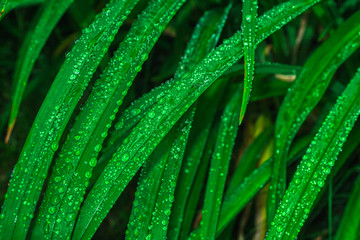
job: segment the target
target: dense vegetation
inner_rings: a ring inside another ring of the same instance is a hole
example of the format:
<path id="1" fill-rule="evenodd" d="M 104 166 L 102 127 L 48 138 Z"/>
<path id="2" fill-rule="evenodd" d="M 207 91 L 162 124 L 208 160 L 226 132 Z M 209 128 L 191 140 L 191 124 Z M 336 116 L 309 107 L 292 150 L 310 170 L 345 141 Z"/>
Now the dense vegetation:
<path id="1" fill-rule="evenodd" d="M 1 113 L 0 124 L 0 199 L 2 206 L 0 217 L 0 239 L 206 239 L 322 239 L 353 240 L 360 239 L 360 165 L 359 158 L 360 128 L 357 119 L 360 113 L 360 1 L 354 0 L 242 0 L 109 0 L 0 0 L 0 109 Z"/>

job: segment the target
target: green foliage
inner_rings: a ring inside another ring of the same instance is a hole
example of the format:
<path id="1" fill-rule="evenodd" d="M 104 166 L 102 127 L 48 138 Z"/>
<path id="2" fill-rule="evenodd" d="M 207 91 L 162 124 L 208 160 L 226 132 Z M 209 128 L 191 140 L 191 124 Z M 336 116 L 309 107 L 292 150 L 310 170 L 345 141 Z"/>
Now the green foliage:
<path id="1" fill-rule="evenodd" d="M 269 1 L 245 0 L 241 2 L 209 0 L 204 1 L 168 0 L 76 0 L 1 0 L 0 46 L 0 105 L 1 115 L 0 128 L 4 143 L 0 143 L 0 198 L 3 203 L 0 216 L 0 239 L 171 239 L 307 239 L 312 238 L 358 239 L 359 222 L 359 168 L 357 147 L 360 143 L 360 126 L 356 121 L 360 112 L 360 62 L 357 52 L 360 45 L 360 14 L 358 1 L 344 0 L 340 6 L 336 1 L 307 0 Z"/>

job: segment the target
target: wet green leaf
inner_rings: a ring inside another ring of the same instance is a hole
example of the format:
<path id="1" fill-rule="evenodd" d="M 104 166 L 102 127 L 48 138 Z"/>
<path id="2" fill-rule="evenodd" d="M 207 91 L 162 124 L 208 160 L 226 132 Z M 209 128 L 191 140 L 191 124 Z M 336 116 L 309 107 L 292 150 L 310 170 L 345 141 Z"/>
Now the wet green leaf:
<path id="1" fill-rule="evenodd" d="M 255 56 L 255 52 L 256 44 L 255 46 L 256 34 L 256 25 L 257 11 L 258 5 L 257 0 L 243 0 L 243 4 L 242 23 L 244 43 L 243 42 L 244 48 L 244 89 L 242 103 L 239 120 L 239 124 L 241 123 L 244 117 L 250 96 L 254 72 Z"/>
<path id="2" fill-rule="evenodd" d="M 84 29 L 83 34 L 72 49 L 56 77 L 39 111 L 28 136 L 12 175 L 7 193 L 7 198 L 4 203 L 2 211 L 7 217 L 0 220 L 0 235 L 2 239 L 8 239 L 12 238 L 23 239 L 26 235 L 30 222 L 34 216 L 35 207 L 39 198 L 52 159 L 58 148 L 60 139 L 65 128 L 74 110 L 86 87 L 102 58 L 106 52 L 115 34 L 129 13 L 132 6 L 123 1 L 114 1 L 103 10 L 89 27 Z M 45 227 L 42 232 L 47 231 Z"/>
<path id="3" fill-rule="evenodd" d="M 360 22 L 360 12 L 358 12 L 350 18 L 328 39 L 321 45 L 307 61 L 302 71 L 286 96 L 280 108 L 275 125 L 275 148 L 274 163 L 275 165 L 271 183 L 268 201 L 268 224 L 272 219 L 285 190 L 286 180 L 286 160 L 288 150 L 292 141 L 300 127 L 308 115 L 320 100 L 323 95 L 335 72 L 339 67 L 360 45 L 360 25 L 356 23 Z"/>
<path id="4" fill-rule="evenodd" d="M 267 236 L 268 239 L 294 239 L 297 235 L 310 212 L 311 207 L 317 196 L 321 188 L 325 185 L 325 181 L 333 166 L 338 155 L 352 128 L 360 113 L 360 72 L 355 76 L 351 81 L 330 112 L 306 152 L 286 192 L 278 209 Z"/>

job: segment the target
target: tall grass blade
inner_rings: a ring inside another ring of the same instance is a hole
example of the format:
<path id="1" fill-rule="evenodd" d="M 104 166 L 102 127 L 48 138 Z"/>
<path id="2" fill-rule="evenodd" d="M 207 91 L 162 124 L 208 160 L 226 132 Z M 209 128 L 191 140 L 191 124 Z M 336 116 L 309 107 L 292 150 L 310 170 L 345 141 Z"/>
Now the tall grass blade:
<path id="1" fill-rule="evenodd" d="M 360 70 L 351 81 L 330 112 L 302 159 L 286 192 L 268 232 L 267 239 L 295 239 L 303 224 L 310 212 L 311 207 L 317 196 L 333 166 L 338 155 L 347 137 L 360 113 Z"/>
<path id="2" fill-rule="evenodd" d="M 263 187 L 270 179 L 273 165 L 273 158 L 270 158 L 258 168 L 256 169 L 237 186 L 232 191 L 227 191 L 222 203 L 217 229 L 217 235 L 219 235 L 224 229 L 240 212 L 249 202 Z M 304 141 L 295 142 L 292 150 L 288 159 L 288 163 L 293 162 L 293 158 L 301 152 L 303 148 L 309 144 L 310 140 Z M 231 181 L 237 181 L 236 178 L 231 180 L 229 185 L 234 185 Z"/>
<path id="3" fill-rule="evenodd" d="M 191 189 L 188 193 L 186 192 L 188 196 L 182 219 L 181 231 L 178 239 L 186 239 L 189 235 L 195 224 L 197 224 L 198 217 L 200 213 L 198 211 L 198 206 L 201 201 L 203 192 L 203 187 L 206 183 L 206 179 L 208 172 L 210 162 L 217 136 L 219 125 L 217 122 L 215 124 L 214 121 L 212 126 L 211 124 L 211 129 L 201 156 L 201 160 L 197 169 L 195 177 L 192 183 Z M 192 166 L 186 166 L 185 170 L 190 170 Z M 173 214 L 172 219 L 176 219 L 177 215 Z M 178 196 L 178 200 L 181 200 L 181 196 L 179 192 Z M 216 86 L 215 84 L 212 86 Z"/>
<path id="4" fill-rule="evenodd" d="M 21 239 L 25 237 L 31 220 L 34 216 L 34 211 L 53 156 L 57 150 L 60 139 L 65 128 L 73 112 L 87 85 L 105 53 L 118 29 L 126 18 L 133 6 L 132 1 L 115 1 L 111 3 L 100 13 L 92 24 L 84 30 L 82 35 L 68 55 L 62 67 L 56 77 L 40 109 L 34 122 L 13 172 L 7 192 L 7 197 L 3 206 L 2 212 L 6 217 L 0 220 L 0 239 L 8 239 L 12 238 Z"/>
<path id="5" fill-rule="evenodd" d="M 215 86 L 205 93 L 203 98 L 198 101 L 194 122 L 194 127 L 191 131 L 189 143 L 186 150 L 184 163 L 182 167 L 175 195 L 175 201 L 173 205 L 168 236 L 173 239 L 177 239 L 182 231 L 180 231 L 184 212 L 185 205 L 187 201 L 190 189 L 188 187 L 193 182 L 208 135 L 210 126 L 225 87 L 225 83 L 220 83 Z M 229 12 L 231 5 L 223 9 L 207 11 L 199 21 L 191 39 L 188 44 L 186 52 L 182 62 L 189 66 L 193 66 L 197 64 L 216 46 Z M 180 68 L 182 74 L 175 74 L 178 78 L 190 69 L 190 67 L 185 68 Z M 207 107 L 211 105 L 211 110 Z"/>
<path id="6" fill-rule="evenodd" d="M 360 231 L 359 233 L 360 225 L 360 215 L 358 214 L 360 211 L 360 201 L 359 203 L 360 195 L 360 178 L 359 176 L 355 182 L 354 181 L 354 186 L 352 191 L 348 202 L 346 206 L 344 214 L 343 214 L 341 222 L 336 234 L 335 239 L 338 240 L 346 239 L 347 240 L 355 240 L 360 238 Z"/>
<path id="7" fill-rule="evenodd" d="M 188 45 L 183 58 L 175 74 L 178 77 L 182 76 L 185 72 L 189 70 L 192 66 L 196 64 L 214 48 L 220 36 L 221 31 L 230 8 L 230 6 L 224 10 L 220 10 L 210 11 L 206 12 L 204 16 L 200 20 L 194 33 Z M 171 82 L 167 82 L 167 83 L 158 88 L 145 96 L 153 94 L 154 91 L 158 92 L 158 90 L 163 90 L 157 97 L 151 98 L 155 99 L 163 96 L 171 86 Z M 150 106 L 156 102 L 151 100 L 151 99 L 146 97 L 144 101 L 137 101 L 139 102 L 146 103 L 142 106 Z M 136 103 L 132 105 L 136 108 L 131 108 L 130 112 L 137 108 L 138 104 Z M 170 232 L 174 228 L 170 227 Z M 182 181 L 179 181 L 180 184 Z M 139 114 L 135 115 L 138 116 Z"/>
<path id="8" fill-rule="evenodd" d="M 0 13 L 0 19 L 5 10 L 6 5 L 8 1 L 9 0 L 1 0 L 0 3 L 1 10 Z"/>
<path id="9" fill-rule="evenodd" d="M 204 206 L 202 211 L 201 230 L 198 234 L 200 235 L 200 239 L 214 239 L 215 237 L 217 227 L 217 223 L 225 185 L 233 147 L 235 143 L 235 139 L 238 128 L 238 112 L 240 111 L 241 105 L 242 92 L 238 90 L 228 104 L 225 109 L 221 119 L 218 135 L 215 146 L 214 152 L 211 161 L 209 174 L 207 182 L 204 200 Z"/>
<path id="10" fill-rule="evenodd" d="M 87 238 L 91 237 L 101 222 L 105 217 L 125 187 L 145 161 L 157 145 L 176 123 L 182 115 L 210 85 L 238 60 L 242 57 L 242 40 L 241 33 L 237 33 L 213 51 L 196 66 L 188 71 L 180 78 L 174 78 L 174 86 L 167 95 L 160 99 L 158 102 L 139 123 L 125 139 L 104 170 L 87 197 L 81 210 L 75 231 L 75 236 L 79 236 Z M 259 26 L 263 26 L 257 31 L 257 43 L 261 41 L 275 31 L 319 1 L 291 1 L 281 5 L 266 13 L 263 17 L 259 18 Z"/>
<path id="11" fill-rule="evenodd" d="M 15 90 L 12 96 L 12 106 L 8 126 L 8 130 L 5 142 L 8 142 L 10 136 L 15 124 L 16 119 L 27 83 L 33 68 L 34 64 L 47 40 L 60 19 L 74 0 L 48 0 L 43 6 L 41 14 L 35 25 L 34 29 L 28 32 L 24 40 L 20 49 L 20 52 L 15 69 L 14 76 Z"/>
<path id="12" fill-rule="evenodd" d="M 257 0 L 243 0 L 243 6 L 242 21 L 244 44 L 244 89 L 241 109 L 240 111 L 239 124 L 241 123 L 244 117 L 249 99 L 251 90 L 254 72 L 255 56 L 255 52 L 256 44 L 255 46 L 256 34 L 256 25 L 257 11 L 258 5 Z"/>
<path id="13" fill-rule="evenodd" d="M 11 11 L 17 8 L 29 6 L 43 3 L 46 0 L 3 0 L 5 3 L 4 7 L 2 9 L 2 14 L 0 14 L 0 21 Z M 2 6 L 1 3 L 0 6 Z"/>
<path id="14" fill-rule="evenodd" d="M 158 151 L 165 151 L 159 159 L 151 158 L 144 165 L 142 169 L 140 178 L 128 227 L 126 239 L 144 239 L 148 238 L 159 239 L 166 239 L 166 235 L 168 230 L 168 226 L 177 178 L 179 173 L 186 144 L 190 130 L 195 108 L 192 108 L 187 112 L 163 141 L 170 137 L 175 129 L 174 137 L 171 139 L 169 148 L 159 148 L 152 153 L 154 154 Z M 161 142 L 159 146 L 163 144 Z"/>
<path id="15" fill-rule="evenodd" d="M 269 141 L 271 136 L 273 133 L 273 127 L 269 127 L 261 133 L 246 149 L 236 169 L 231 178 L 231 180 L 226 190 L 225 196 L 232 192 L 242 183 L 249 173 L 250 173 L 255 169 L 259 159 L 261 155 Z"/>
<path id="16" fill-rule="evenodd" d="M 306 62 L 301 73 L 287 94 L 280 108 L 275 125 L 275 136 L 274 163 L 275 165 L 269 192 L 268 205 L 268 225 L 272 221 L 278 205 L 285 191 L 286 179 L 286 160 L 289 147 L 298 130 L 308 115 L 320 100 L 335 72 L 338 68 L 360 45 L 360 26 L 358 23 L 360 20 L 360 10 L 351 17 L 328 39 L 322 44 Z"/>

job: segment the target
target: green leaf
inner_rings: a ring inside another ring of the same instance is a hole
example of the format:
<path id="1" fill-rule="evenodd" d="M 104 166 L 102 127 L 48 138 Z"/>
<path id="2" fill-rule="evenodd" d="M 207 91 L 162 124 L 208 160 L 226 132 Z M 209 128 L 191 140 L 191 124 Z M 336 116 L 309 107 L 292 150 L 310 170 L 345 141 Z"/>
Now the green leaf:
<path id="1" fill-rule="evenodd" d="M 241 33 L 237 33 L 213 51 L 196 66 L 187 71 L 181 78 L 174 78 L 174 86 L 167 95 L 161 98 L 158 102 L 139 123 L 125 139 L 104 170 L 85 200 L 79 216 L 78 222 L 74 236 L 81 236 L 85 238 L 91 237 L 101 222 L 105 217 L 125 187 L 162 139 L 170 130 L 184 113 L 208 87 L 232 65 L 242 57 L 242 40 Z M 319 1 L 301 1 L 295 0 L 283 4 L 268 12 L 264 16 L 259 19 L 259 28 L 257 34 L 257 43 L 261 41 L 275 31 Z"/>
<path id="2" fill-rule="evenodd" d="M 188 195 L 184 211 L 182 219 L 181 231 L 178 239 L 183 239 L 187 238 L 193 228 L 194 221 L 199 213 L 197 207 L 202 198 L 203 194 L 203 187 L 206 183 L 206 178 L 208 173 L 209 165 L 215 144 L 217 136 L 219 124 L 216 122 L 211 125 L 210 132 L 205 145 L 203 152 L 199 154 L 201 158 L 193 181 L 189 192 L 183 191 Z M 178 198 L 174 200 L 184 201 L 181 196 L 181 192 L 178 192 Z M 183 167 L 190 172 L 192 168 L 189 166 Z M 173 214 L 172 219 L 178 218 L 176 214 Z M 199 149 L 198 148 L 190 148 L 193 149 Z M 216 86 L 215 83 L 212 87 Z"/>
<path id="3" fill-rule="evenodd" d="M 217 42 L 229 11 L 230 7 L 229 7 L 224 10 L 207 11 L 200 20 L 194 33 L 188 45 L 183 58 L 175 74 L 176 76 L 180 77 L 194 65 L 200 61 L 204 56 L 212 50 Z M 126 117 L 120 119 L 119 123 L 121 123 L 123 119 L 131 119 L 135 120 L 134 123 L 139 121 L 141 117 L 148 113 L 148 108 L 155 104 L 157 99 L 165 95 L 171 87 L 171 82 L 168 82 L 157 88 L 134 103 L 126 112 L 135 113 L 135 117 L 131 118 L 128 117 L 129 113 L 124 116 Z M 137 225 L 135 220 L 133 223 L 130 223 L 129 228 Z M 131 124 L 120 124 L 125 128 L 129 128 L 127 126 L 132 125 Z M 131 234 L 134 238 L 134 231 L 130 231 Z M 170 231 L 172 231 L 173 227 L 170 227 Z M 150 165 L 148 163 L 144 166 Z M 145 208 L 144 210 L 140 212 L 145 212 Z M 141 108 L 141 111 L 137 110 Z M 182 181 L 178 182 L 182 184 Z"/>
<path id="4" fill-rule="evenodd" d="M 5 142 L 9 140 L 11 133 L 13 129 L 27 83 L 33 68 L 34 64 L 47 40 L 60 19 L 74 0 L 48 0 L 44 4 L 39 18 L 35 24 L 35 29 L 28 31 L 26 36 L 20 49 L 20 53 L 15 68 L 14 76 L 15 90 L 12 96 L 12 106 L 8 126 L 8 130 Z"/>
<path id="5" fill-rule="evenodd" d="M 228 104 L 225 109 L 221 119 L 218 135 L 215 146 L 214 152 L 211 161 L 208 179 L 207 182 L 204 200 L 204 206 L 202 212 L 202 219 L 200 224 L 201 228 L 199 235 L 200 239 L 214 239 L 216 232 L 218 219 L 226 180 L 232 152 L 238 128 L 238 112 L 240 111 L 241 105 L 242 92 L 238 90 Z M 197 237 L 191 234 L 190 238 L 195 238 Z"/>
<path id="6" fill-rule="evenodd" d="M 274 160 L 275 165 L 269 192 L 267 215 L 269 225 L 272 220 L 278 205 L 285 191 L 286 179 L 286 160 L 289 147 L 298 130 L 308 115 L 320 100 L 335 72 L 338 68 L 360 45 L 360 26 L 358 23 L 360 20 L 360 11 L 359 11 L 351 17 L 326 41 L 321 45 L 307 61 L 303 67 L 303 70 L 286 96 L 280 108 L 275 125 Z"/>
<path id="7" fill-rule="evenodd" d="M 242 183 L 249 173 L 250 173 L 255 169 L 257 164 L 264 149 L 268 143 L 273 132 L 273 127 L 269 127 L 261 133 L 246 149 L 242 157 L 241 158 L 240 162 L 231 178 L 229 185 L 227 188 L 225 196 L 232 192 Z"/>
<path id="8" fill-rule="evenodd" d="M 256 27 L 257 11 L 258 5 L 257 0 L 243 0 L 242 26 L 243 27 L 244 49 L 244 90 L 242 98 L 242 102 L 239 120 L 239 124 L 241 123 L 244 117 L 250 96 L 251 89 L 253 78 L 254 73 L 255 55 L 255 50 L 256 46 L 255 42 L 256 38 Z"/>
<path id="9" fill-rule="evenodd" d="M 335 238 L 336 240 L 340 240 L 344 239 L 349 240 L 355 240 L 360 238 L 360 234 L 359 230 L 360 226 L 360 215 L 358 214 L 360 211 L 360 201 L 359 203 L 360 195 L 360 177 L 358 177 L 354 184 L 354 186 L 346 207 L 345 211 L 342 217 L 342 219 Z"/>
<path id="10" fill-rule="evenodd" d="M 0 17 L 1 17 L 5 10 L 5 8 L 7 4 L 8 0 L 0 0 L 0 8 L 1 6 Z"/>
<path id="11" fill-rule="evenodd" d="M 351 81 L 330 112 L 307 150 L 300 163 L 278 209 L 267 236 L 268 239 L 295 239 L 310 211 L 311 207 L 317 196 L 320 189 L 324 186 L 327 176 L 330 172 L 341 149 L 347 137 L 360 113 L 360 70 Z"/>
<path id="12" fill-rule="evenodd" d="M 218 236 L 224 229 L 240 212 L 249 202 L 263 187 L 270 179 L 273 165 L 273 158 L 270 158 L 258 168 L 256 169 L 238 185 L 232 190 L 227 192 L 224 198 L 221 208 L 218 224 L 217 231 Z M 288 164 L 294 162 L 298 154 L 301 153 L 303 148 L 307 147 L 311 140 L 311 139 L 306 138 L 304 139 L 299 139 L 294 145 L 290 152 L 290 156 L 287 161 Z M 230 185 L 236 185 L 231 182 L 233 181 L 237 181 L 237 178 L 231 179 L 229 186 Z"/>
<path id="13" fill-rule="evenodd" d="M 180 169 L 186 144 L 190 130 L 195 108 L 189 110 L 175 126 L 175 137 L 171 139 L 169 147 L 162 147 L 163 141 L 167 140 L 173 131 L 169 133 L 165 139 L 161 142 L 156 150 L 152 153 L 152 157 L 143 166 L 134 202 L 132 211 L 128 225 L 126 239 L 145 239 L 150 237 L 154 239 L 166 239 L 169 221 L 176 183 Z M 162 152 L 159 157 L 157 152 Z"/>
<path id="14" fill-rule="evenodd" d="M 23 239 L 26 235 L 30 222 L 34 215 L 34 211 L 50 165 L 53 157 L 58 148 L 58 145 L 63 132 L 73 112 L 87 85 L 121 24 L 125 20 L 131 9 L 133 1 L 115 1 L 108 5 L 88 28 L 84 29 L 83 34 L 72 49 L 55 79 L 39 111 L 28 136 L 19 158 L 18 162 L 14 168 L 7 193 L 7 198 L 4 203 L 2 212 L 6 217 L 0 220 L 0 239 L 7 239 L 14 238 L 19 239 Z"/>
<path id="15" fill-rule="evenodd" d="M 15 9 L 20 7 L 24 7 L 38 4 L 42 3 L 46 0 L 1 0 L 0 2 L 2 2 L 5 4 L 3 5 L 0 3 L 0 6 L 3 6 L 2 10 L 2 14 L 0 14 L 0 20 L 2 20 L 5 16 L 7 14 L 11 11 Z"/>

